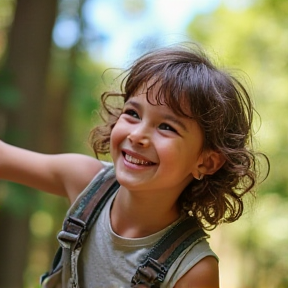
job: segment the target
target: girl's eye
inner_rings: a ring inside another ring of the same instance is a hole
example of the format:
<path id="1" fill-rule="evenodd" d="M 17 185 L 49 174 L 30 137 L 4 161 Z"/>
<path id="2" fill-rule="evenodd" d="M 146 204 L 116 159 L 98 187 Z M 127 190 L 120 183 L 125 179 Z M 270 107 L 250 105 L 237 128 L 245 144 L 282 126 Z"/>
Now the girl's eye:
<path id="1" fill-rule="evenodd" d="M 159 129 L 164 130 L 175 132 L 177 133 L 177 131 L 171 126 L 165 123 L 163 123 L 159 125 Z"/>
<path id="2" fill-rule="evenodd" d="M 138 116 L 137 112 L 135 112 L 135 111 L 131 109 L 128 109 L 123 112 L 123 113 L 131 116 L 135 118 L 139 118 L 139 114 Z"/>

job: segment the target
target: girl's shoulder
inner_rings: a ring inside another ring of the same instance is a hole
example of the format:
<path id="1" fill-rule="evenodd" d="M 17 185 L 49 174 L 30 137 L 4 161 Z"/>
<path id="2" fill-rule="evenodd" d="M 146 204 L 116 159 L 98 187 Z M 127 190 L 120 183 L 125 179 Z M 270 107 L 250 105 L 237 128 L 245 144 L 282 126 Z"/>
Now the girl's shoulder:
<path id="1" fill-rule="evenodd" d="M 95 159 L 93 159 L 91 163 L 85 167 L 86 172 L 84 171 L 82 173 L 86 175 L 81 176 L 82 185 L 82 189 L 77 191 L 74 195 L 70 198 L 72 206 L 77 205 L 76 203 L 80 201 L 81 198 L 85 197 L 85 196 L 90 190 L 90 188 L 102 179 L 104 174 L 106 174 L 108 170 L 112 170 L 114 166 L 113 165 L 112 163 Z M 93 164 L 93 160 L 95 161 Z"/>
<path id="2" fill-rule="evenodd" d="M 104 166 L 103 162 L 96 159 L 90 156 L 78 154 L 66 154 L 59 156 L 62 157 L 62 161 L 57 161 L 59 174 L 62 179 L 65 190 L 68 197 L 71 204 L 76 200 L 78 196 L 85 188 L 103 168 Z"/>
<path id="3" fill-rule="evenodd" d="M 203 260 L 208 257 L 213 258 L 218 262 L 219 260 L 218 256 L 212 250 L 207 239 L 203 239 L 196 244 L 189 247 L 178 257 L 169 270 L 164 283 L 163 284 L 166 288 L 165 283 L 169 287 L 175 287 L 177 282 L 186 274 L 192 269 Z M 218 272 L 218 270 L 214 272 Z"/>

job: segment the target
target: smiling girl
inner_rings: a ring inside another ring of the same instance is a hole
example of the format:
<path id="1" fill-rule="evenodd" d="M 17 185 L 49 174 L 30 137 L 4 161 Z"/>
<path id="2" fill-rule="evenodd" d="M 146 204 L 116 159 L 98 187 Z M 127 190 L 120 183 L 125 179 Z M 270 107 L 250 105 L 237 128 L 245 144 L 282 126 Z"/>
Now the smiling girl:
<path id="1" fill-rule="evenodd" d="M 91 144 L 96 154 L 101 153 L 111 153 L 117 181 L 120 185 L 118 190 L 108 201 L 90 232 L 80 255 L 76 287 L 86 288 L 95 287 L 129 287 L 133 275 L 139 264 L 153 246 L 169 229 L 188 217 L 193 217 L 199 227 L 210 230 L 225 222 L 229 223 L 237 220 L 243 212 L 243 195 L 253 193 L 259 172 L 256 168 L 257 159 L 251 145 L 251 133 L 253 113 L 254 109 L 248 93 L 239 81 L 228 73 L 215 67 L 199 48 L 195 49 L 184 47 L 170 47 L 157 50 L 144 55 L 133 64 L 124 78 L 119 93 L 107 92 L 102 95 L 104 111 L 108 113 L 104 124 L 93 129 L 90 136 Z M 109 164 L 87 156 L 74 154 L 46 155 L 25 150 L 0 142 L 0 178 L 24 184 L 37 189 L 69 198 L 72 205 L 87 185 Z M 210 248 L 205 237 L 192 244 L 176 259 L 160 287 L 191 288 L 219 288 L 218 258 Z M 107 100 L 110 96 L 123 98 L 123 108 L 114 108 L 107 104 Z M 53 287 L 48 285 L 44 280 L 43 287 Z M 73 287 L 62 282 L 63 287 Z"/>

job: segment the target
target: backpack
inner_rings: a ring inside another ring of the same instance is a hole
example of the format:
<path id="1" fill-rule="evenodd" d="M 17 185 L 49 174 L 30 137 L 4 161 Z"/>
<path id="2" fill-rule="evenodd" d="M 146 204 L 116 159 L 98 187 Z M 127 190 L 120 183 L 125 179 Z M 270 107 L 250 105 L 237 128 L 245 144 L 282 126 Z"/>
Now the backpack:
<path id="1" fill-rule="evenodd" d="M 90 229 L 95 222 L 107 201 L 119 188 L 119 184 L 116 180 L 114 170 L 112 165 L 106 164 L 104 168 L 100 171 L 83 192 L 69 210 L 63 224 L 62 228 L 57 237 L 60 245 L 54 258 L 51 270 L 40 277 L 41 288 L 79 288 L 78 281 L 77 265 L 80 252 L 86 237 Z M 148 287 L 159 288 L 163 282 L 169 269 L 180 254 L 187 248 L 204 238 L 207 238 L 207 234 L 199 227 L 193 217 L 186 217 L 171 228 L 161 238 L 150 250 L 146 256 L 144 261 L 140 264 L 131 280 L 131 287 L 138 288 L 143 288 Z"/>

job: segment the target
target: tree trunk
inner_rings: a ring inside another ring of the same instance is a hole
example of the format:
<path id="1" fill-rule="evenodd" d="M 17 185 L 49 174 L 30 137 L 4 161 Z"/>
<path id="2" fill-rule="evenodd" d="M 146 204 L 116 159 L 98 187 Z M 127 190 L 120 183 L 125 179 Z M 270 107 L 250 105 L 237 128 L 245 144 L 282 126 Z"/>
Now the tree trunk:
<path id="1" fill-rule="evenodd" d="M 7 61 L 5 66 L 6 74 L 11 76 L 10 81 L 10 85 L 16 88 L 19 96 L 13 108 L 9 108 L 4 109 L 4 116 L 6 119 L 5 135 L 4 139 L 12 144 L 38 151 L 45 151 L 45 147 L 41 147 L 41 134 L 46 132 L 41 129 L 45 119 L 43 119 L 45 106 L 47 69 L 49 60 L 51 45 L 51 34 L 55 20 L 57 5 L 57 0 L 40 1 L 38 0 L 18 0 L 17 3 L 14 20 L 10 33 Z M 27 260 L 29 237 L 29 220 L 33 202 L 28 200 L 32 198 L 31 192 L 23 188 L 21 192 L 21 199 L 29 199 L 25 201 L 20 201 L 23 209 L 18 214 L 10 208 L 5 209 L 1 208 L 0 219 L 0 227 L 1 231 L 0 244 L 0 288 L 23 288 L 23 274 Z M 20 197 L 12 191 L 9 191 L 9 197 Z"/>
<path id="2" fill-rule="evenodd" d="M 47 67 L 48 67 L 51 45 L 51 34 L 55 20 L 57 4 L 57 0 L 42 1 L 34 0 L 18 0 L 13 24 L 10 36 L 7 65 L 12 77 L 14 84 L 20 92 L 20 97 L 18 106 L 11 120 L 14 122 L 8 121 L 8 128 L 13 130 L 16 129 L 24 138 L 20 139 L 21 145 L 36 150 L 40 148 L 38 143 L 42 132 L 41 127 L 43 120 L 42 114 L 46 90 Z"/>

